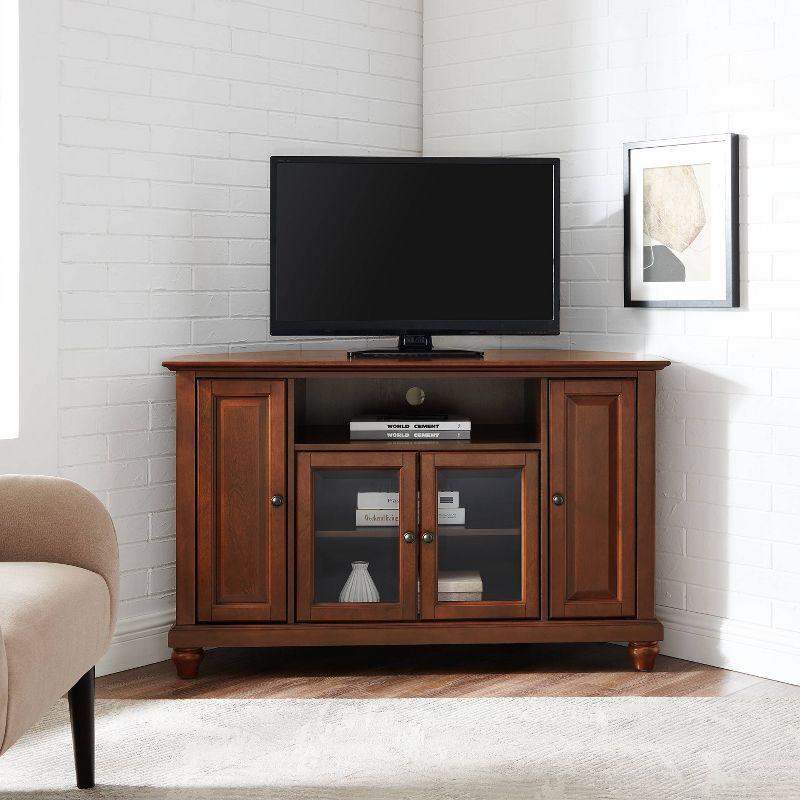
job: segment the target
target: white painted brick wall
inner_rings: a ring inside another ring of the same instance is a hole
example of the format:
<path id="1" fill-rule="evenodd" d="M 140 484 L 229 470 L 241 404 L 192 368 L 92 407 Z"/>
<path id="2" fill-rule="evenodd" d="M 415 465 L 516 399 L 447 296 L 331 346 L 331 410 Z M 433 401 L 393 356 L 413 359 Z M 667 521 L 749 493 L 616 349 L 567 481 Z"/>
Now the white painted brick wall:
<path id="1" fill-rule="evenodd" d="M 562 159 L 563 320 L 561 341 L 533 340 L 536 345 L 651 352 L 671 358 L 676 363 L 658 378 L 658 600 L 660 613 L 677 629 L 705 630 L 711 638 L 728 635 L 769 647 L 760 654 L 720 644 L 712 654 L 698 635 L 681 654 L 775 675 L 780 668 L 776 650 L 793 653 L 795 673 L 779 673 L 800 682 L 800 321 L 800 135 L 800 55 L 800 4 L 778 0 L 507 0 L 426 0 L 424 8 L 424 155 L 559 155 Z M 731 311 L 634 310 L 622 308 L 622 143 L 628 141 L 729 131 L 741 134 L 742 309 Z M 499 339 L 504 346 L 521 346 L 522 339 Z"/>
<path id="2" fill-rule="evenodd" d="M 122 543 L 123 619 L 169 609 L 174 579 L 174 388 L 159 362 L 168 355 L 198 350 L 263 347 L 267 338 L 268 158 L 271 153 L 418 154 L 423 146 L 428 155 L 559 155 L 563 160 L 563 319 L 561 339 L 488 339 L 482 346 L 538 345 L 657 352 L 677 362 L 659 378 L 659 462 L 658 599 L 661 615 L 719 626 L 741 624 L 765 641 L 798 643 L 800 566 L 800 369 L 798 365 L 800 286 L 795 228 L 800 220 L 799 58 L 800 18 L 794 4 L 780 0 L 425 0 L 424 99 L 420 0 L 63 0 L 61 39 L 61 305 L 60 460 L 62 473 L 89 486 L 110 506 Z M 621 146 L 624 141 L 733 130 L 742 134 L 742 310 L 727 312 L 640 311 L 622 309 Z"/>
<path id="3" fill-rule="evenodd" d="M 419 155 L 421 148 L 421 0 L 63 0 L 61 7 L 61 199 L 60 473 L 91 488 L 111 509 L 121 542 L 122 619 L 167 611 L 174 602 L 174 381 L 159 363 L 170 354 L 268 343 L 268 159 L 271 154 Z"/>

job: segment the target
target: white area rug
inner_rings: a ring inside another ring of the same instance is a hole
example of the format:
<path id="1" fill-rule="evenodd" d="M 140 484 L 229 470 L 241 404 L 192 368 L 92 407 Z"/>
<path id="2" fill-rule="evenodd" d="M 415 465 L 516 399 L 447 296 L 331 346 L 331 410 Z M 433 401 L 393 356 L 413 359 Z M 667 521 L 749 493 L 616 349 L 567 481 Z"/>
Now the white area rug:
<path id="1" fill-rule="evenodd" d="M 128 798 L 152 800 L 216 800 L 264 798 L 328 800 L 391 798 L 599 800 L 603 798 L 751 800 L 787 800 L 800 797 L 800 705 L 799 701 L 722 698 L 514 698 L 504 699 L 99 701 L 97 707 L 97 790 L 83 794 L 74 789 L 71 744 L 64 701 L 0 760 L 0 798 Z"/>

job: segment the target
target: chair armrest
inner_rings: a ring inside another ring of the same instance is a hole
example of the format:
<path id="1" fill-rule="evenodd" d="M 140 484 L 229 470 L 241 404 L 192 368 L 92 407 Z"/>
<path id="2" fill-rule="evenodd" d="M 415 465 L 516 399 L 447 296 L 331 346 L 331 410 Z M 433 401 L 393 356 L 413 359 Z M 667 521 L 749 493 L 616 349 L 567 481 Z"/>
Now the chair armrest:
<path id="1" fill-rule="evenodd" d="M 99 574 L 107 582 L 111 603 L 111 631 L 113 632 L 116 619 L 119 588 L 119 556 L 117 539 L 111 517 L 99 499 L 78 484 L 64 479 L 40 476 L 2 475 L 0 479 L 0 561 L 30 561 L 59 563 L 83 568 Z"/>

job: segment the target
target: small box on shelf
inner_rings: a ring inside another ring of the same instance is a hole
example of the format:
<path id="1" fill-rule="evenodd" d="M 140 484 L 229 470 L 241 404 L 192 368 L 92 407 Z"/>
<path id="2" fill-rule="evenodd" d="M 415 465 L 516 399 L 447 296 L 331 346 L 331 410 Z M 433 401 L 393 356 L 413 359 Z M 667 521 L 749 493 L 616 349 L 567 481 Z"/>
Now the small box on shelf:
<path id="1" fill-rule="evenodd" d="M 483 598 L 483 582 L 479 571 L 443 571 L 438 572 L 437 591 L 437 602 L 481 602 Z"/>
<path id="2" fill-rule="evenodd" d="M 483 598 L 483 584 L 480 572 L 476 571 L 440 571 L 438 575 L 438 602 L 480 602 Z"/>

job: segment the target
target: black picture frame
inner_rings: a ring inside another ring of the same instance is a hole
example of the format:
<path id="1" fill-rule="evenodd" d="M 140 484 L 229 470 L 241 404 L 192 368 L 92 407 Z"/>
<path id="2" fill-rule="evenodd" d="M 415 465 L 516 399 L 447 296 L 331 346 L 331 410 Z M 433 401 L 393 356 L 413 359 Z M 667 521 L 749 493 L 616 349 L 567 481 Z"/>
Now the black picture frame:
<path id="1" fill-rule="evenodd" d="M 624 235 L 624 306 L 647 308 L 732 308 L 740 306 L 739 193 L 739 134 L 728 133 L 715 135 L 632 142 L 623 144 Z M 726 294 L 725 299 L 631 300 L 631 212 L 630 189 L 631 176 L 630 159 L 632 150 L 702 144 L 706 143 L 721 143 L 725 145 L 729 167 L 726 171 L 725 204 L 725 248 Z"/>

